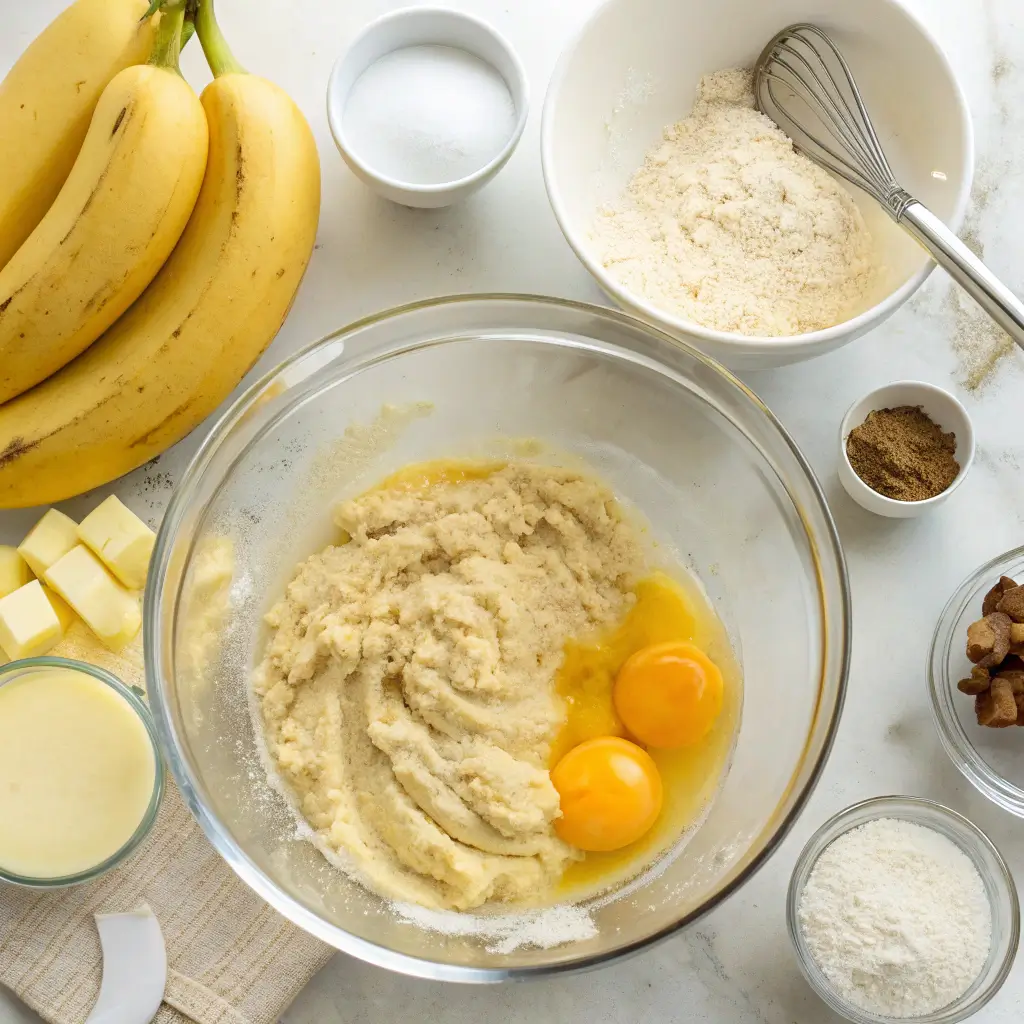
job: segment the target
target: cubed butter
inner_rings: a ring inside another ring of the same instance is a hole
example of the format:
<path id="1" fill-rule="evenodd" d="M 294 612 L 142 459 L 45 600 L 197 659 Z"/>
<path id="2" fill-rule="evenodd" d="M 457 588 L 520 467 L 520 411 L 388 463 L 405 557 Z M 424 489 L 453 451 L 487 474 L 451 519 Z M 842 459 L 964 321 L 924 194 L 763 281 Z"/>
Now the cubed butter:
<path id="1" fill-rule="evenodd" d="M 141 615 L 137 599 L 118 583 L 89 548 L 80 544 L 54 563 L 45 574 L 45 580 L 71 607 L 106 646 L 115 651 L 119 650 L 135 636 L 141 624 Z"/>
<path id="2" fill-rule="evenodd" d="M 10 660 L 39 656 L 46 653 L 61 640 L 63 633 L 57 614 L 47 598 L 38 580 L 33 580 L 0 600 L 0 646 Z"/>
<path id="3" fill-rule="evenodd" d="M 18 551 L 36 576 L 42 578 L 50 567 L 79 543 L 76 523 L 67 516 L 55 509 L 50 509 L 43 516 L 18 547 Z"/>
<path id="4" fill-rule="evenodd" d="M 124 585 L 131 589 L 144 588 L 150 558 L 155 541 L 155 533 L 115 496 L 111 494 L 78 525 L 78 538 L 91 549 Z"/>
<path id="5" fill-rule="evenodd" d="M 57 616 L 61 626 L 62 637 L 67 634 L 72 625 L 77 618 L 72 608 L 53 589 L 42 583 L 42 589 L 46 597 Z"/>
<path id="6" fill-rule="evenodd" d="M 6 596 L 32 580 L 33 576 L 30 568 L 15 547 L 0 545 L 0 598 Z"/>

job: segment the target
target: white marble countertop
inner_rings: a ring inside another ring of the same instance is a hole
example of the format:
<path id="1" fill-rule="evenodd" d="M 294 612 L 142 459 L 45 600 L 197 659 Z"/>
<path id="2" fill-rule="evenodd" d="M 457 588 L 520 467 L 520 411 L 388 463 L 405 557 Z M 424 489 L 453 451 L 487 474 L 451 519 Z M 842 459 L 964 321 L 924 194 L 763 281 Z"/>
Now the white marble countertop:
<path id="1" fill-rule="evenodd" d="M 582 976 L 490 989 L 445 986 L 397 977 L 338 955 L 304 991 L 286 1015 L 287 1024 L 331 1024 L 403 1020 L 547 1022 L 710 1021 L 722 1024 L 823 1024 L 834 1019 L 801 980 L 785 934 L 783 900 L 792 863 L 806 838 L 828 815 L 856 800 L 883 793 L 911 793 L 935 798 L 965 813 L 991 834 L 1024 884 L 1024 825 L 983 800 L 956 772 L 939 746 L 926 698 L 925 660 L 931 631 L 947 595 L 983 560 L 1024 542 L 1024 358 L 1011 352 L 986 387 L 975 393 L 961 388 L 965 372 L 955 339 L 987 327 L 937 272 L 922 292 L 882 328 L 834 355 L 797 367 L 746 376 L 794 435 L 824 483 L 847 552 L 854 596 L 854 637 L 851 685 L 838 740 L 822 781 L 790 837 L 763 870 L 733 898 L 689 932 L 631 960 Z M 522 143 L 505 171 L 477 197 L 453 209 L 434 212 L 404 210 L 372 197 L 344 168 L 327 131 L 323 97 L 331 64 L 352 34 L 368 20 L 401 4 L 387 0 L 222 0 L 219 11 L 226 33 L 245 63 L 282 84 L 304 109 L 316 132 L 323 161 L 324 197 L 317 251 L 290 318 L 260 366 L 267 367 L 307 342 L 359 316 L 409 300 L 443 293 L 490 290 L 536 292 L 600 301 L 599 293 L 560 235 L 545 198 L 538 155 L 539 108 L 551 68 L 565 40 L 598 0 L 449 0 L 495 23 L 519 50 L 532 83 L 534 108 Z M 1024 176 L 1014 172 L 1024 155 L 1024 38 L 1024 9 L 1014 0 L 909 0 L 942 42 L 961 77 L 975 121 L 978 151 L 975 200 L 965 234 L 1016 292 L 1023 293 Z M 859 509 L 841 492 L 835 473 L 838 422 L 850 402 L 870 388 L 900 378 L 918 378 L 956 389 L 975 419 L 979 451 L 973 473 L 953 499 L 927 518 L 902 522 L 880 520 Z M 155 522 L 195 443 L 195 436 L 110 488 Z M 0 36 L 0 74 L 65 1 L 4 4 L 4 31 Z M 990 1024 L 1024 1019 L 1024 960 L 997 997 L 975 1020 Z M 33 519 L 33 513 L 0 513 L 0 541 L 16 538 Z M 0 991 L 0 1024 L 37 1020 Z M 190 47 L 184 65 L 194 85 L 204 82 L 198 48 Z M 95 498 L 67 504 L 71 513 L 95 504 Z"/>

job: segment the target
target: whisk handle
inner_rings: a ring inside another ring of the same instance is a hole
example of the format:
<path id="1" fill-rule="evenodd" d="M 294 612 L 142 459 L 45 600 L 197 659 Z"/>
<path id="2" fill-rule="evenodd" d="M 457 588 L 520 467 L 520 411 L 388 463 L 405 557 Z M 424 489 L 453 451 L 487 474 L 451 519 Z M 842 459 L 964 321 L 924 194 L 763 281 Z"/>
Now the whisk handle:
<path id="1" fill-rule="evenodd" d="M 1024 349 L 1024 305 L 942 221 L 921 203 L 913 201 L 906 205 L 898 222 L 918 241 L 949 274 L 1020 347 Z"/>

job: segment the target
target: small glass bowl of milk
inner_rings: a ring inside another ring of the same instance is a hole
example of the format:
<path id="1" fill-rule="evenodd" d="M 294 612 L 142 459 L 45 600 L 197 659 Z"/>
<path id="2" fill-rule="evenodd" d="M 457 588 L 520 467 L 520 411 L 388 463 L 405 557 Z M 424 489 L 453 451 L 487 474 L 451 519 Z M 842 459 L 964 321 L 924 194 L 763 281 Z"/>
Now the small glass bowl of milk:
<path id="1" fill-rule="evenodd" d="M 424 7 L 398 10 L 368 25 L 336 63 L 328 87 L 328 120 L 337 147 L 353 172 L 380 194 L 403 205 L 432 208 L 447 206 L 479 189 L 503 168 L 522 135 L 528 113 L 528 87 L 523 67 L 508 42 L 489 25 L 455 10 Z"/>
<path id="2" fill-rule="evenodd" d="M 92 880 L 125 860 L 140 845 L 156 819 L 164 787 L 164 772 L 149 711 L 138 692 L 96 665 L 54 657 L 43 657 L 12 662 L 0 669 L 0 881 L 42 888 L 59 887 Z"/>

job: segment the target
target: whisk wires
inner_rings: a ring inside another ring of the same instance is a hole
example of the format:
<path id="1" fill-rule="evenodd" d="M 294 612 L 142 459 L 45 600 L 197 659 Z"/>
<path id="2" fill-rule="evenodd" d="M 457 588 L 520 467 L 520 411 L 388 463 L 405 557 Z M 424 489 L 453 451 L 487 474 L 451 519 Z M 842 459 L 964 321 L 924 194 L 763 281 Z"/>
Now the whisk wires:
<path id="1" fill-rule="evenodd" d="M 897 222 L 913 198 L 898 184 L 890 167 L 849 65 L 831 38 L 817 26 L 796 23 L 774 37 L 758 59 L 755 69 L 755 91 L 758 108 L 777 123 L 805 154 L 877 199 Z"/>

